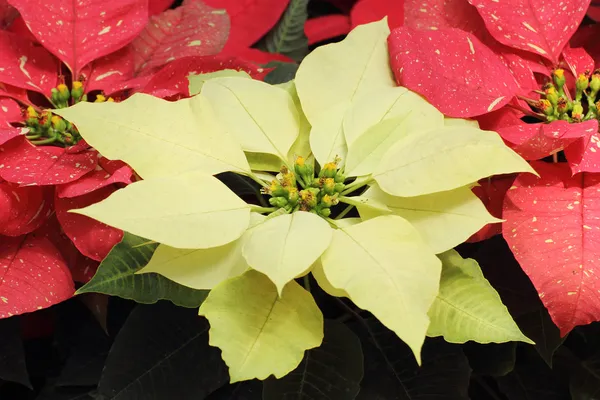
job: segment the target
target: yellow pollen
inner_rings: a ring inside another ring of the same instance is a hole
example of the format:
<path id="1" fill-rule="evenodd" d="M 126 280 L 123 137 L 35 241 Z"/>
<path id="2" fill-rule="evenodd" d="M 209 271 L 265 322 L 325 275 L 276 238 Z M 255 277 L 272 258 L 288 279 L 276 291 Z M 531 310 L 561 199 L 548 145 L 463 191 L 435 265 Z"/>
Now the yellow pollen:
<path id="1" fill-rule="evenodd" d="M 95 103 L 96 102 L 105 102 L 106 100 L 105 96 L 101 95 L 103 94 L 98 94 L 96 97 Z"/>
<path id="2" fill-rule="evenodd" d="M 82 82 L 78 81 L 74 81 L 72 87 L 73 85 L 73 89 L 78 89 L 82 88 L 83 84 Z"/>

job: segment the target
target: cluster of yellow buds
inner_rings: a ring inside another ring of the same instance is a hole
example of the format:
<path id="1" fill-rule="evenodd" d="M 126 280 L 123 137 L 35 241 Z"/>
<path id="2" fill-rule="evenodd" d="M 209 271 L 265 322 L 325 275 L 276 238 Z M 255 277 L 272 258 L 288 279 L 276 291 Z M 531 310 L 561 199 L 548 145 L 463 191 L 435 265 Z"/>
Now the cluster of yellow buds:
<path id="1" fill-rule="evenodd" d="M 26 136 L 34 145 L 72 145 L 77 143 L 81 137 L 75 126 L 58 116 L 48 111 L 38 111 L 30 105 L 27 109 L 23 110 L 25 125 L 29 130 Z M 71 90 L 63 83 L 52 89 L 50 101 L 55 108 L 65 108 L 77 103 L 88 100 L 83 88 L 83 82 L 79 81 L 73 81 Z M 112 97 L 107 98 L 102 94 L 97 94 L 94 102 L 115 102 Z"/>
<path id="2" fill-rule="evenodd" d="M 26 136 L 34 145 L 47 145 L 51 144 L 68 145 L 74 144 L 80 139 L 80 135 L 73 125 L 59 116 L 55 115 L 48 111 L 38 112 L 30 105 L 25 111 L 25 125 L 29 131 Z"/>
<path id="3" fill-rule="evenodd" d="M 339 196 L 345 188 L 344 182 L 346 178 L 340 173 L 338 165 L 340 160 L 325 164 L 316 177 L 313 166 L 305 162 L 304 157 L 297 157 L 293 172 L 284 166 L 268 188 L 263 188 L 262 193 L 272 195 L 268 202 L 274 207 L 285 208 L 289 213 L 297 210 L 311 212 L 327 217 L 331 215 L 331 208 L 339 203 Z"/>
<path id="4" fill-rule="evenodd" d="M 587 71 L 579 75 L 575 82 L 575 97 L 572 101 L 565 92 L 565 78 L 563 69 L 555 69 L 552 74 L 552 81 L 545 85 L 542 92 L 538 92 L 543 96 L 540 100 L 531 104 L 543 113 L 548 121 L 562 120 L 570 122 L 581 122 L 599 117 L 597 97 L 600 90 L 600 70 L 596 70 L 591 74 Z"/>

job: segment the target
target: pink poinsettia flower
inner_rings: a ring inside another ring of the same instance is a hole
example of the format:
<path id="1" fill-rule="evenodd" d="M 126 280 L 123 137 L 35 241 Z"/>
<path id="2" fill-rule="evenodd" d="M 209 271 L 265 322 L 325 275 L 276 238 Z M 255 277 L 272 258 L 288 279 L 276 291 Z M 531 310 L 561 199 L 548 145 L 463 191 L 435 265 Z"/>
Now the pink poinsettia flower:
<path id="1" fill-rule="evenodd" d="M 596 265 L 600 255 L 597 243 L 600 238 L 600 202 L 597 195 L 600 191 L 600 136 L 598 132 L 600 77 L 593 58 L 583 47 L 572 47 L 569 43 L 587 12 L 590 0 L 559 0 L 533 2 L 524 0 L 404 0 L 404 24 L 393 31 L 389 38 L 390 59 L 398 84 L 419 93 L 448 116 L 477 119 L 482 128 L 498 131 L 508 145 L 531 162 L 541 176 L 519 175 L 509 187 L 496 179 L 475 190 L 505 222 L 502 226 L 502 233 L 519 263 L 533 283 L 552 318 L 564 335 L 576 326 L 600 320 L 600 266 Z M 554 156 L 554 163 L 535 161 Z M 479 240 L 496 231 L 480 232 Z M 575 38 L 579 45 L 585 44 L 585 40 Z"/>
<path id="2" fill-rule="evenodd" d="M 99 263 L 122 237 L 122 232 L 82 216 L 67 212 L 102 200 L 119 188 L 132 182 L 136 178 L 130 167 L 121 162 L 106 159 L 82 140 L 76 128 L 48 110 L 68 106 L 81 101 L 118 101 L 136 90 L 166 98 L 188 96 L 186 76 L 228 68 L 243 70 L 258 78 L 264 77 L 265 70 L 256 65 L 218 54 L 226 43 L 230 20 L 223 10 L 216 10 L 197 0 L 185 0 L 183 6 L 149 17 L 148 0 L 126 0 L 119 2 L 92 0 L 84 3 L 61 0 L 50 0 L 41 9 L 38 1 L 10 0 L 10 4 L 19 12 L 33 39 L 9 31 L 0 31 L 0 269 L 5 271 L 0 281 L 0 318 L 30 312 L 55 304 L 72 296 L 75 281 L 84 282 L 90 279 Z"/>

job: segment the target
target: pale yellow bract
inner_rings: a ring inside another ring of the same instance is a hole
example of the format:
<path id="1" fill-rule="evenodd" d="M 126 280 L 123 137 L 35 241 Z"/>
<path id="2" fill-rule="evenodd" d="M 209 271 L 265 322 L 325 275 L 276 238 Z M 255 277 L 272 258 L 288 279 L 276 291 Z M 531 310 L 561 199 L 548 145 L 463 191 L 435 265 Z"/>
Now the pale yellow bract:
<path id="1" fill-rule="evenodd" d="M 359 307 L 369 311 L 410 346 L 418 361 L 427 332 L 453 340 L 500 341 L 529 339 L 519 336 L 494 289 L 445 267 L 450 273 L 441 276 L 442 263 L 436 255 L 453 247 L 495 220 L 468 188 L 479 180 L 494 174 L 532 171 L 528 164 L 505 145 L 496 133 L 479 130 L 475 122 L 447 119 L 420 96 L 395 85 L 388 61 L 386 38 L 389 32 L 386 19 L 356 28 L 343 42 L 322 46 L 307 56 L 299 67 L 295 81 L 273 86 L 233 71 L 190 77 L 194 97 L 169 103 L 140 93 L 121 103 L 82 103 L 56 112 L 76 124 L 84 139 L 108 158 L 121 159 L 131 165 L 144 179 L 114 193 L 105 200 L 76 212 L 161 244 L 149 263 L 140 273 L 154 272 L 194 289 L 212 289 L 199 312 L 211 323 L 210 343 L 220 348 L 233 381 L 284 375 L 298 366 L 306 350 L 319 346 L 323 337 L 323 318 L 310 293 L 293 279 L 312 275 L 327 294 L 351 299 Z M 277 206 L 247 204 L 214 175 L 230 171 L 255 181 Z M 469 306 L 453 285 L 472 285 L 495 320 L 468 317 L 468 310 L 451 312 L 440 299 L 451 301 L 459 308 Z M 354 207 L 358 208 L 361 218 L 338 218 Z M 315 181 L 313 165 L 326 175 Z M 327 214 L 315 205 L 326 205 Z"/>

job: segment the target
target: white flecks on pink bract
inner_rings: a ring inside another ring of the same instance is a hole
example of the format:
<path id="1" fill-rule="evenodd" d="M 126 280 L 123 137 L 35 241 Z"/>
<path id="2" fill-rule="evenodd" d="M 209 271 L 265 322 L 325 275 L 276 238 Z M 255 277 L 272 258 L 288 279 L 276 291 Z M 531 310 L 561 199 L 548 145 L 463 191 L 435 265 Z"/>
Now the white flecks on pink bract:
<path id="1" fill-rule="evenodd" d="M 23 187 L 5 182 L 0 182 L 0 235 L 9 236 L 18 236 L 26 234 L 35 230 L 40 227 L 52 212 L 52 202 L 53 190 L 49 187 L 33 186 Z"/>
<path id="2" fill-rule="evenodd" d="M 29 29 L 41 44 L 69 67 L 77 78 L 83 67 L 94 60 L 120 49 L 132 41 L 143 29 L 148 19 L 148 5 L 147 0 L 121 0 L 117 1 L 95 0 L 54 0 L 41 3 L 36 0 L 9 0 L 10 4 L 18 10 L 26 22 Z"/>
<path id="3" fill-rule="evenodd" d="M 119 161 L 105 161 L 108 159 L 101 158 L 95 169 L 76 181 L 56 186 L 57 196 L 61 198 L 70 198 L 84 195 L 113 184 L 128 184 L 132 183 L 132 179 L 133 171 L 130 167 Z"/>
<path id="4" fill-rule="evenodd" d="M 482 17 L 489 32 L 500 42 L 508 46 L 538 54 L 557 64 L 561 52 L 585 16 L 590 0 L 484 0 L 469 0 Z"/>
<path id="5" fill-rule="evenodd" d="M 503 235 L 519 263 L 536 288 L 541 299 L 563 336 L 575 327 L 600 320 L 600 252 L 598 245 L 600 241 L 600 176 L 593 174 L 578 174 L 573 176 L 568 165 L 564 163 L 553 164 L 536 161 L 531 164 L 540 175 L 540 179 L 530 174 L 521 174 L 508 191 L 504 204 L 503 217 L 506 221 L 503 225 Z"/>
<path id="6" fill-rule="evenodd" d="M 574 134 L 579 135 L 577 140 L 571 145 L 566 148 L 564 152 L 573 174 L 581 172 L 600 172 L 600 139 L 598 133 L 598 120 L 591 120 L 580 124 L 571 124 L 575 128 L 579 128 L 579 132 L 571 132 Z"/>
<path id="7" fill-rule="evenodd" d="M 14 139 L 0 146 L 0 177 L 6 181 L 26 185 L 53 185 L 62 184 L 74 181 L 96 168 L 98 160 L 98 152 L 91 150 L 86 150 L 76 153 L 64 148 L 46 146 L 41 148 L 34 146 L 23 137 L 22 140 Z"/>
<path id="8" fill-rule="evenodd" d="M 0 81 L 4 83 L 24 89 L 41 92 L 47 95 L 50 94 L 51 89 L 57 85 L 58 73 L 58 63 L 56 59 L 43 48 L 35 45 L 28 39 L 12 33 L 4 31 L 0 31 Z"/>
<path id="9" fill-rule="evenodd" d="M 28 236 L 12 238 L 4 237 L 0 242 L 0 318 L 4 318 L 49 307 L 71 297 L 74 292 L 74 284 L 69 270 L 59 252 L 48 239 L 28 235 Z"/>
<path id="10" fill-rule="evenodd" d="M 72 198 L 61 198 L 56 195 L 54 203 L 57 217 L 66 235 L 71 239 L 73 243 L 82 254 L 96 261 L 100 261 L 106 257 L 114 245 L 122 239 L 123 233 L 122 231 L 109 226 L 82 215 L 68 212 L 70 210 L 83 208 L 101 201 L 105 199 L 117 189 L 114 185 L 110 185 L 85 195 Z"/>
<path id="11" fill-rule="evenodd" d="M 263 80 L 268 70 L 260 67 L 255 64 L 239 59 L 226 56 L 217 55 L 211 56 L 186 57 L 172 62 L 167 65 L 154 74 L 152 78 L 141 91 L 157 97 L 164 98 L 176 95 L 189 95 L 189 85 L 188 76 L 212 72 L 227 69 L 241 70 L 246 72 L 255 79 L 259 80 Z"/>
<path id="12" fill-rule="evenodd" d="M 86 92 L 97 90 L 103 90 L 107 87 L 129 79 L 134 76 L 134 58 L 132 46 L 127 46 L 122 49 L 96 60 L 82 71 L 82 74 L 85 78 L 85 88 Z"/>
<path id="13" fill-rule="evenodd" d="M 134 73 L 136 76 L 145 75 L 152 72 L 158 67 L 177 59 L 189 56 L 197 56 L 217 54 L 223 47 L 227 39 L 227 34 L 229 30 L 229 18 L 223 10 L 217 10 L 207 6 L 199 0 L 186 0 L 182 6 L 172 10 L 168 10 L 158 16 L 152 17 L 146 27 L 132 43 L 135 59 L 134 63 L 135 67 Z"/>
<path id="14" fill-rule="evenodd" d="M 483 114 L 500 108 L 511 100 L 518 90 L 515 80 L 509 70 L 499 58 L 473 35 L 457 29 L 448 29 L 424 31 L 401 27 L 392 32 L 388 39 L 390 50 L 390 60 L 393 71 L 399 84 L 423 95 L 426 99 L 447 116 L 456 117 L 471 117 Z"/>
<path id="15" fill-rule="evenodd" d="M 562 55 L 570 70 L 574 77 L 577 77 L 579 74 L 587 72 L 585 71 L 592 72 L 594 69 L 594 59 L 582 48 L 572 48 L 567 45 L 563 51 Z"/>

